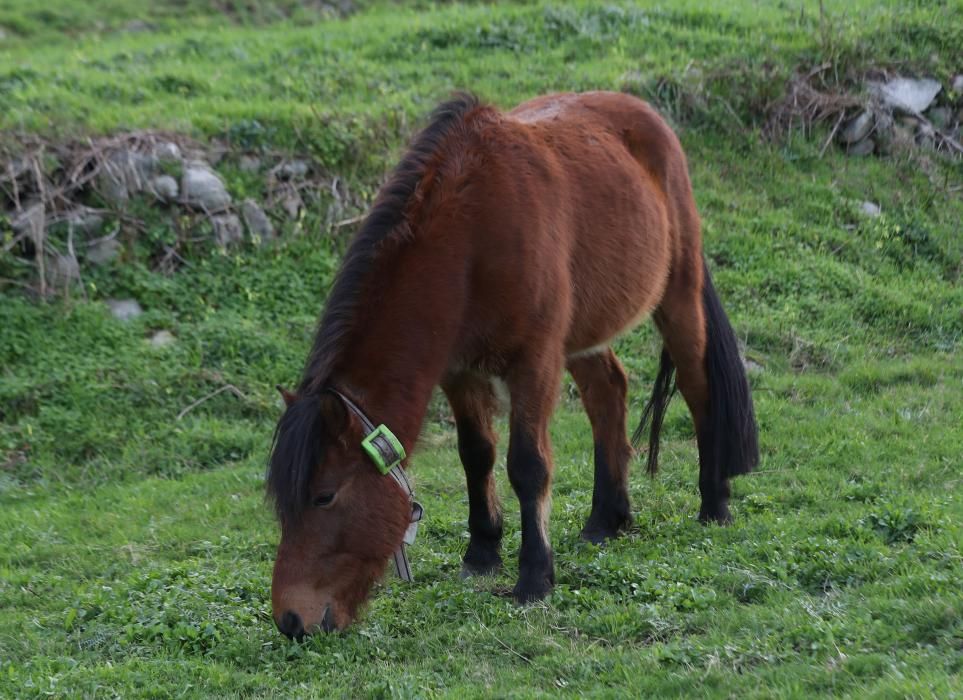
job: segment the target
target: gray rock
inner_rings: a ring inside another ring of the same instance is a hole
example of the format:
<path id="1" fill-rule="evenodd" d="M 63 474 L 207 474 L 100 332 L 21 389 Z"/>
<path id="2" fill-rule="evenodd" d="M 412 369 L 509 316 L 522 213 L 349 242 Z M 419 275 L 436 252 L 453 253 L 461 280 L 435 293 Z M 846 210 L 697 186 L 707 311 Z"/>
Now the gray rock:
<path id="1" fill-rule="evenodd" d="M 267 242 L 274 238 L 274 231 L 272 223 L 262 208 L 253 199 L 246 199 L 242 204 L 241 210 L 244 221 L 251 236 L 260 240 L 262 244 Z"/>
<path id="2" fill-rule="evenodd" d="M 150 187 L 155 196 L 163 201 L 170 202 L 177 200 L 179 192 L 179 188 L 176 180 L 171 175 L 160 175 L 152 179 Z"/>
<path id="3" fill-rule="evenodd" d="M 875 88 L 876 92 L 886 105 L 894 109 L 915 112 L 923 112 L 928 108 L 942 88 L 938 81 L 931 79 L 896 78 L 883 84 L 878 84 Z"/>
<path id="4" fill-rule="evenodd" d="M 894 129 L 892 143 L 893 146 L 899 146 L 904 147 L 913 145 L 915 142 L 915 127 L 906 127 L 897 125 Z"/>
<path id="5" fill-rule="evenodd" d="M 239 167 L 242 172 L 258 172 L 261 168 L 261 159 L 255 156 L 245 155 L 240 156 Z"/>
<path id="6" fill-rule="evenodd" d="M 159 348 L 168 346 L 174 343 L 176 339 L 174 335 L 170 331 L 164 330 L 159 330 L 152 335 L 149 339 L 149 342 L 152 347 Z"/>
<path id="7" fill-rule="evenodd" d="M 763 373 L 765 370 L 764 366 L 749 358 L 743 357 L 742 360 L 745 369 L 748 373 L 753 374 Z"/>
<path id="8" fill-rule="evenodd" d="M 963 94 L 963 74 L 958 74 L 953 77 L 951 83 L 951 88 L 953 92 L 959 94 L 957 95 Z"/>
<path id="9" fill-rule="evenodd" d="M 80 279 L 80 273 L 79 264 L 75 256 L 56 253 L 47 256 L 46 269 L 48 280 L 55 286 L 72 282 Z"/>
<path id="10" fill-rule="evenodd" d="M 864 111 L 848 122 L 839 134 L 839 140 L 845 144 L 852 144 L 862 140 L 868 136 L 874 125 L 874 117 L 871 111 Z"/>
<path id="11" fill-rule="evenodd" d="M 231 203 L 231 198 L 222 180 L 205 164 L 194 161 L 185 168 L 181 182 L 181 191 L 183 200 L 187 205 L 210 212 L 221 211 Z"/>
<path id="12" fill-rule="evenodd" d="M 291 191 L 286 193 L 281 202 L 282 207 L 289 219 L 294 220 L 298 219 L 303 202 L 299 194 L 295 191 Z"/>
<path id="13" fill-rule="evenodd" d="M 222 162 L 230 150 L 221 144 L 215 144 L 209 148 L 206 155 L 206 159 L 210 164 L 215 166 Z"/>
<path id="14" fill-rule="evenodd" d="M 143 314 L 143 310 L 139 303 L 133 299 L 108 299 L 106 303 L 114 317 L 121 321 L 126 322 L 131 320 Z"/>
<path id="15" fill-rule="evenodd" d="M 925 115 L 937 129 L 944 130 L 950 128 L 954 119 L 953 108 L 945 106 L 931 108 Z"/>
<path id="16" fill-rule="evenodd" d="M 105 238 L 93 241 L 88 245 L 85 255 L 85 260 L 90 264 L 97 266 L 105 265 L 118 257 L 122 248 L 121 244 L 114 238 Z"/>
<path id="17" fill-rule="evenodd" d="M 26 175 L 32 176 L 32 168 L 30 160 L 24 157 L 22 158 L 16 158 L 9 161 L 5 164 L 6 174 L 12 180 L 18 179 Z"/>
<path id="18" fill-rule="evenodd" d="M 1 27 L 0 28 L 0 41 L 4 41 L 7 37 L 7 33 L 5 29 Z"/>
<path id="19" fill-rule="evenodd" d="M 916 142 L 920 147 L 920 148 L 932 150 L 936 148 L 935 132 L 933 128 L 930 124 L 920 123 L 916 133 Z"/>
<path id="20" fill-rule="evenodd" d="M 879 205 L 869 201 L 865 201 L 861 203 L 860 208 L 861 213 L 871 218 L 877 218 L 881 213 L 881 209 Z"/>
<path id="21" fill-rule="evenodd" d="M 128 201 L 130 194 L 123 179 L 103 170 L 99 175 L 97 179 L 97 189 L 107 202 L 115 206 L 123 206 Z"/>
<path id="22" fill-rule="evenodd" d="M 277 178 L 281 180 L 290 180 L 303 179 L 307 174 L 309 170 L 309 164 L 303 160 L 293 160 L 284 163 L 277 167 L 275 171 Z"/>
<path id="23" fill-rule="evenodd" d="M 104 223 L 103 216 L 98 212 L 85 207 L 80 207 L 67 214 L 67 224 L 77 233 L 89 235 L 96 235 L 102 228 Z"/>
<path id="24" fill-rule="evenodd" d="M 156 143 L 153 150 L 154 155 L 162 162 L 176 162 L 181 160 L 182 156 L 179 146 L 175 143 L 166 141 Z"/>
<path id="25" fill-rule="evenodd" d="M 136 179 L 142 189 L 148 181 L 156 172 L 159 164 L 159 159 L 155 156 L 127 150 L 116 154 L 116 162 L 122 163 L 127 170 L 128 176 L 132 179 Z"/>
<path id="26" fill-rule="evenodd" d="M 877 115 L 873 137 L 876 143 L 876 152 L 882 154 L 888 154 L 892 152 L 895 136 L 897 126 L 890 115 L 885 113 Z"/>
<path id="27" fill-rule="evenodd" d="M 10 223 L 12 228 L 16 234 L 29 236 L 36 243 L 42 241 L 46 223 L 46 219 L 45 210 L 43 204 L 39 202 L 29 204 L 23 209 L 12 216 Z"/>
<path id="28" fill-rule="evenodd" d="M 121 206 L 133 195 L 145 189 L 149 181 L 156 171 L 159 162 L 157 157 L 125 149 L 119 149 L 109 154 L 98 177 L 98 189 L 107 200 L 117 206 Z"/>
<path id="29" fill-rule="evenodd" d="M 126 33 L 136 34 L 149 32 L 154 30 L 154 26 L 149 23 L 139 19 L 134 19 L 129 21 L 124 25 L 123 30 Z"/>
<path id="30" fill-rule="evenodd" d="M 226 248 L 241 242 L 243 239 L 243 228 L 239 217 L 234 214 L 221 214 L 211 218 L 214 231 L 215 240 L 220 247 Z"/>
<path id="31" fill-rule="evenodd" d="M 869 155 L 873 153 L 875 149 L 875 141 L 871 138 L 867 138 L 847 147 L 846 153 L 851 156 L 861 157 Z"/>

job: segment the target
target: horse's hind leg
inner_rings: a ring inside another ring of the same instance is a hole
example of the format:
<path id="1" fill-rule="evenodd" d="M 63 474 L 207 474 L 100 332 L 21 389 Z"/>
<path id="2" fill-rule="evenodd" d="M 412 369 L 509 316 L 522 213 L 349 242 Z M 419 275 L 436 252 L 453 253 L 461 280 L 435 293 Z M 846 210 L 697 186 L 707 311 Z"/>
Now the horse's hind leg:
<path id="1" fill-rule="evenodd" d="M 493 473 L 496 437 L 492 427 L 492 419 L 497 403 L 490 380 L 479 375 L 464 374 L 446 379 L 442 385 L 453 411 L 457 429 L 459 455 L 465 471 L 469 501 L 469 544 L 463 559 L 462 575 L 487 575 L 500 569 L 502 562 L 499 551 L 502 534 L 502 516 Z"/>
<path id="2" fill-rule="evenodd" d="M 713 461 L 708 453 L 711 448 L 704 439 L 709 401 L 709 385 L 705 362 L 707 347 L 706 319 L 702 303 L 701 282 L 701 270 L 695 269 L 684 275 L 673 271 L 662 301 L 654 316 L 672 363 L 676 369 L 678 387 L 692 415 L 699 443 L 700 461 L 699 485 L 701 500 L 699 519 L 703 522 L 713 521 L 723 524 L 731 521 L 728 503 L 730 492 L 728 481 L 713 468 Z"/>
<path id="3" fill-rule="evenodd" d="M 577 385 L 593 430 L 595 472 L 591 513 L 581 533 L 583 539 L 598 544 L 608 538 L 612 538 L 631 523 L 630 507 L 627 488 L 629 464 L 632 452 L 626 436 L 626 411 L 627 379 L 624 370 L 611 349 L 606 349 L 598 353 L 569 359 L 568 368 Z"/>

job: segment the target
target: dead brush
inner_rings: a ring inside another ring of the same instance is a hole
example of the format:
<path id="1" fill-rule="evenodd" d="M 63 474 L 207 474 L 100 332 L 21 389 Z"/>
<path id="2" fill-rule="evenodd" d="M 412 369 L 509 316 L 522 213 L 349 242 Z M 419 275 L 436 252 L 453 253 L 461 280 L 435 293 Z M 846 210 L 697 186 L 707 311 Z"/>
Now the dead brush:
<path id="1" fill-rule="evenodd" d="M 37 274 L 36 290 L 41 297 L 47 296 L 53 284 L 63 282 L 64 294 L 79 277 L 74 226 L 79 214 L 109 216 L 120 221 L 131 221 L 131 217 L 122 208 L 112 204 L 99 190 L 105 175 L 114 179 L 120 177 L 115 153 L 154 154 L 161 144 L 174 144 L 181 148 L 195 148 L 196 144 L 184 136 L 156 131 L 136 131 L 109 137 L 76 141 L 58 145 L 36 136 L 27 137 L 0 145 L 0 161 L 6 164 L 0 174 L 0 203 L 9 210 L 8 217 L 14 233 L 3 245 L 2 252 L 5 256 L 18 248 L 32 257 Z M 67 241 L 58 245 L 49 235 L 52 226 L 67 223 Z M 90 207 L 83 204 L 93 192 L 102 206 Z M 107 236 L 83 243 L 87 245 L 118 235 L 116 230 Z M 52 271 L 48 262 L 54 263 Z"/>
<path id="2" fill-rule="evenodd" d="M 819 125 L 832 122 L 833 126 L 820 154 L 824 152 L 844 121 L 864 107 L 864 102 L 858 98 L 841 90 L 819 90 L 812 85 L 812 79 L 817 72 L 829 67 L 824 64 L 805 74 L 798 74 L 790 80 L 785 96 L 771 106 L 762 130 L 763 137 L 770 141 L 777 142 L 786 140 L 791 133 L 798 129 L 808 139 Z"/>
<path id="3" fill-rule="evenodd" d="M 820 151 L 821 158 L 847 121 L 866 111 L 872 113 L 874 126 L 870 133 L 891 132 L 894 121 L 894 109 L 885 104 L 872 89 L 861 95 L 856 81 L 826 83 L 820 79 L 821 75 L 832 68 L 832 64 L 824 63 L 804 73 L 798 73 L 790 80 L 784 97 L 770 106 L 762 131 L 763 138 L 771 142 L 783 142 L 797 129 L 808 139 L 823 125 L 832 125 Z M 963 155 L 963 147 L 950 132 L 937 128 L 924 114 L 911 110 L 903 109 L 933 136 L 933 150 L 957 157 Z M 885 71 L 875 70 L 868 73 L 862 82 L 871 86 L 890 77 Z M 916 151 L 900 141 L 893 139 L 893 146 L 909 152 Z M 820 88 L 816 86 L 817 81 L 824 83 Z"/>
<path id="4" fill-rule="evenodd" d="M 186 249 L 208 237 L 198 234 L 198 227 L 219 213 L 234 213 L 240 203 L 230 203 L 223 212 L 199 211 L 180 194 L 175 199 L 162 199 L 147 180 L 151 177 L 138 170 L 137 159 L 153 157 L 155 174 L 174 173 L 192 160 L 215 162 L 218 157 L 241 155 L 219 141 L 203 145 L 186 136 L 162 131 L 142 130 L 105 137 L 84 139 L 58 144 L 36 136 L 4 137 L 0 142 L 0 230 L 7 229 L 0 253 L 11 267 L 28 265 L 35 269 L 30 283 L 0 277 L 0 284 L 21 286 L 42 298 L 61 291 L 65 296 L 82 279 L 78 255 L 123 235 L 136 237 L 148 233 L 149 225 L 136 214 L 137 207 L 127 207 L 127 198 L 144 192 L 178 208 L 168 219 L 177 241 L 164 243 L 150 261 L 154 270 L 167 275 L 188 264 Z M 302 178 L 279 177 L 278 173 L 289 160 L 291 154 L 260 149 L 259 155 L 274 166 L 267 170 L 261 198 L 266 209 L 294 222 L 295 231 L 302 230 L 307 212 L 321 200 L 326 206 L 321 228 L 335 234 L 360 219 L 346 215 L 362 210 L 364 199 L 341 178 L 313 168 Z M 92 237 L 82 221 L 87 217 L 116 222 L 104 235 Z M 111 196 L 112 186 L 124 191 L 123 197 Z"/>

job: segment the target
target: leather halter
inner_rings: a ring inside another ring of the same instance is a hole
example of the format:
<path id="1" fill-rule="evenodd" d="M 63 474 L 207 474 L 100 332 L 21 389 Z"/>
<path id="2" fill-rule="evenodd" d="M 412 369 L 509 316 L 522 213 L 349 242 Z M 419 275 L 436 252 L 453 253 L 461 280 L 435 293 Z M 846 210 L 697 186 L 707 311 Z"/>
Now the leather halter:
<path id="1" fill-rule="evenodd" d="M 376 426 L 358 406 L 340 391 L 330 386 L 326 390 L 339 397 L 344 404 L 360 421 L 365 431 L 365 438 L 362 443 L 362 448 L 380 471 L 393 479 L 407 496 L 411 507 L 411 518 L 402 542 L 392 556 L 395 569 L 401 580 L 414 581 L 405 546 L 414 543 L 419 523 L 424 515 L 424 509 L 414 498 L 414 493 L 401 462 L 406 458 L 405 452 L 399 441 L 384 424 Z"/>

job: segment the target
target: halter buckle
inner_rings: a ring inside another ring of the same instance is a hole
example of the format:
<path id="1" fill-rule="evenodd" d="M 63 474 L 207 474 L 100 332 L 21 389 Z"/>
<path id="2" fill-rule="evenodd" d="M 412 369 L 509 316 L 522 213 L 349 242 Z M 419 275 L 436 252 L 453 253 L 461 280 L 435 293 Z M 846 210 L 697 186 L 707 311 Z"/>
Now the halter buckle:
<path id="1" fill-rule="evenodd" d="M 400 440 L 382 423 L 378 426 L 363 439 L 361 445 L 363 449 L 381 473 L 386 475 L 407 456 Z"/>

